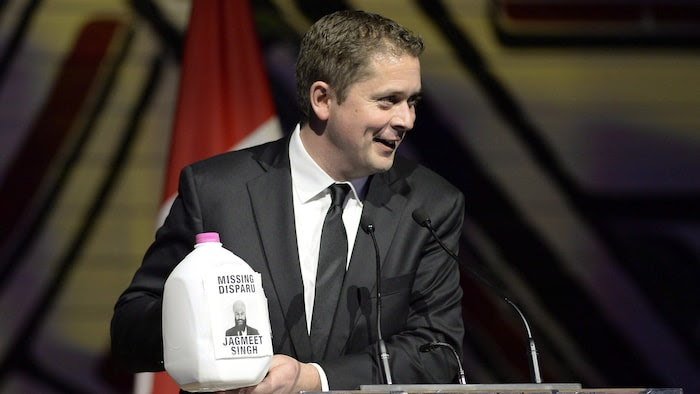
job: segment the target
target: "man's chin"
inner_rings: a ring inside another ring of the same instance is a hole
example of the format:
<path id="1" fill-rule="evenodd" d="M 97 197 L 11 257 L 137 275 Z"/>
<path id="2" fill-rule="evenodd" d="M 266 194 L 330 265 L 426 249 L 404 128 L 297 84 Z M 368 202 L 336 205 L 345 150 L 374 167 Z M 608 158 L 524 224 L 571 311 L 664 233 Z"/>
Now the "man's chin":
<path id="1" fill-rule="evenodd" d="M 374 163 L 374 169 L 375 169 L 374 173 L 380 173 L 385 172 L 390 170 L 393 165 L 394 159 L 394 155 L 391 155 L 391 157 L 384 157 Z"/>
<path id="2" fill-rule="evenodd" d="M 391 158 L 383 157 L 374 157 L 370 160 L 365 162 L 360 166 L 356 166 L 355 170 L 345 175 L 350 179 L 356 179 L 364 177 L 374 175 L 372 174 L 382 173 L 390 170 L 393 165 L 393 154 Z"/>

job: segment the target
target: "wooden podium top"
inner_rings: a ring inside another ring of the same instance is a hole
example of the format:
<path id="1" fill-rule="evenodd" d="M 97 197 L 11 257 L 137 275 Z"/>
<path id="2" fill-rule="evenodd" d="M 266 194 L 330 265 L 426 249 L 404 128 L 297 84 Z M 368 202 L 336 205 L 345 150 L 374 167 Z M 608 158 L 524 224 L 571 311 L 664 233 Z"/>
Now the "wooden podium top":
<path id="1" fill-rule="evenodd" d="M 679 388 L 583 388 L 577 383 L 526 383 L 524 384 L 468 384 L 464 385 L 456 384 L 420 385 L 362 385 L 359 390 L 337 391 L 330 391 L 337 394 L 348 393 L 359 394 L 364 393 L 369 394 L 390 393 L 394 394 L 445 393 L 496 394 L 683 394 L 683 390 Z M 315 392 L 303 392 L 309 394 Z"/>

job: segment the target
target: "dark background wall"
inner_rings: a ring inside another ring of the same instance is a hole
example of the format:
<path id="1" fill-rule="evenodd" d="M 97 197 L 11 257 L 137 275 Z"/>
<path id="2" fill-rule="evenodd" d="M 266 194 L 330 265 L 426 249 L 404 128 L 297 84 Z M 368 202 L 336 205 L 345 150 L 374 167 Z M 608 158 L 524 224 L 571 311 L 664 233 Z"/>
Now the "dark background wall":
<path id="1" fill-rule="evenodd" d="M 286 132 L 296 124 L 293 67 L 299 36 L 318 16 L 339 8 L 360 8 L 387 15 L 422 35 L 428 47 L 422 59 L 424 96 L 418 110 L 418 122 L 402 151 L 444 175 L 466 194 L 467 216 L 461 251 L 466 328 L 465 365 L 470 383 L 529 382 L 523 326 L 514 310 L 468 274 L 466 267 L 477 267 L 512 296 L 528 316 L 540 355 L 545 382 L 580 382 L 587 387 L 684 387 L 688 393 L 700 392 L 700 261 L 700 45 L 700 2 L 687 0 L 647 1 L 446 0 L 442 1 L 252 1 L 279 118 Z M 182 41 L 189 8 L 189 1 L 48 0 L 38 1 L 0 0 L 0 292 L 0 392 L 128 392 L 131 379 L 110 364 L 108 325 L 113 303 L 130 279 L 153 236 L 176 95 Z"/>

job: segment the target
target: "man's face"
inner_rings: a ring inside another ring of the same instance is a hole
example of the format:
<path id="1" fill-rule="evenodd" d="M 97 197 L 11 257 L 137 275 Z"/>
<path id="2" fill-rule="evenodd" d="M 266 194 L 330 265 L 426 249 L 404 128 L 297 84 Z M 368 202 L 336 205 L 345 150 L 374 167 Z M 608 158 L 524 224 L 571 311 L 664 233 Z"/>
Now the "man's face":
<path id="1" fill-rule="evenodd" d="M 246 312 L 244 307 L 239 305 L 237 305 L 233 307 L 233 308 L 235 323 L 236 326 L 245 326 L 246 324 Z"/>
<path id="2" fill-rule="evenodd" d="M 333 169 L 336 180 L 349 180 L 389 170 L 393 164 L 395 152 L 407 132 L 414 127 L 415 116 L 415 105 L 419 97 L 421 87 L 420 72 L 420 63 L 418 58 L 408 55 L 398 57 L 390 55 L 377 55 L 370 62 L 370 75 L 349 87 L 345 100 L 339 105 L 336 98 L 330 102 L 326 132 L 335 153 L 329 164 Z"/>

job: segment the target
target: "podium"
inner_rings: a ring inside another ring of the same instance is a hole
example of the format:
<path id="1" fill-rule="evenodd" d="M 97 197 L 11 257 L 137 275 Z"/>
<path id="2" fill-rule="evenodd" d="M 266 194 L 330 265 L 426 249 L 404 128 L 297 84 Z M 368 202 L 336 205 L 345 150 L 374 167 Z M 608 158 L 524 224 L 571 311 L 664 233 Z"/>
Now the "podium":
<path id="1" fill-rule="evenodd" d="M 403 392 L 410 393 L 432 392 L 479 393 L 496 393 L 513 391 L 516 392 L 541 392 L 549 394 L 553 392 L 557 393 L 566 392 L 561 390 L 575 390 L 572 392 L 577 392 L 582 388 L 580 383 L 519 383 L 517 384 L 427 384 L 405 385 L 398 384 L 394 385 L 364 385 L 360 386 L 360 392 L 371 393 Z"/>
<path id="2" fill-rule="evenodd" d="M 376 385 L 362 385 L 359 390 L 331 391 L 330 393 L 364 394 L 381 393 L 404 394 L 443 393 L 452 393 L 457 394 L 461 393 L 476 394 L 683 394 L 682 388 L 583 388 L 577 383 L 525 383 L 523 384 L 412 384 Z M 303 392 L 309 394 L 318 392 Z"/>

